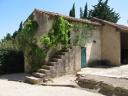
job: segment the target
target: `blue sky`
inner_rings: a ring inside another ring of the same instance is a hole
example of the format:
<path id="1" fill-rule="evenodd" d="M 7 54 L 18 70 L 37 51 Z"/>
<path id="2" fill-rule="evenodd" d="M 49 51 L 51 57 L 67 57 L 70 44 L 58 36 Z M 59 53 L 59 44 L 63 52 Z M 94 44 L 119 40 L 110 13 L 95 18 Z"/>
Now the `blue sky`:
<path id="1" fill-rule="evenodd" d="M 11 34 L 16 30 L 18 29 L 20 22 L 25 20 L 31 13 L 34 9 L 34 8 L 41 9 L 54 12 L 60 13 L 64 15 L 68 15 L 73 3 L 75 2 L 76 8 L 76 14 L 79 19 L 79 8 L 82 7 L 84 8 L 86 2 L 88 2 L 88 5 L 89 9 L 90 9 L 92 5 L 96 4 L 99 1 L 97 0 L 0 0 L 0 33 L 0 39 L 4 37 L 7 33 L 11 33 Z M 127 25 L 128 15 L 128 0 L 109 0 L 109 4 L 116 12 L 120 13 L 121 18 L 118 23 L 122 24 Z"/>

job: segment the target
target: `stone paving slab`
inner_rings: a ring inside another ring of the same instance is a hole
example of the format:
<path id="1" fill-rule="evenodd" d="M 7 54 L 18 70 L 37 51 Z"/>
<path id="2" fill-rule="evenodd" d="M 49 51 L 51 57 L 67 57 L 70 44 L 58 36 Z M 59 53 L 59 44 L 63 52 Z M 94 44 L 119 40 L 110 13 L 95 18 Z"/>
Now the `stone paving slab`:
<path id="1" fill-rule="evenodd" d="M 97 90 L 97 92 L 101 93 L 107 96 L 128 96 L 128 81 L 127 79 L 123 79 L 115 77 L 111 77 L 96 75 L 90 75 L 88 74 L 87 76 L 87 74 L 83 76 L 83 75 L 78 74 L 77 77 L 78 75 L 77 82 L 78 80 L 78 84 L 80 87 L 87 88 Z"/>
<path id="2" fill-rule="evenodd" d="M 88 80 L 93 80 L 98 82 L 102 82 L 106 84 L 111 85 L 114 87 L 120 87 L 126 89 L 128 89 L 128 80 L 126 79 L 118 78 L 114 77 L 110 77 L 95 75 L 83 75 L 85 76 L 81 76 L 80 78 L 84 78 Z"/>
<path id="3" fill-rule="evenodd" d="M 98 92 L 99 92 L 105 95 L 110 96 L 128 96 L 128 65 L 123 65 L 123 66 L 108 68 L 85 68 L 81 69 L 81 71 L 77 73 L 78 79 L 77 77 L 78 83 L 81 87 L 88 88 L 98 90 Z"/>

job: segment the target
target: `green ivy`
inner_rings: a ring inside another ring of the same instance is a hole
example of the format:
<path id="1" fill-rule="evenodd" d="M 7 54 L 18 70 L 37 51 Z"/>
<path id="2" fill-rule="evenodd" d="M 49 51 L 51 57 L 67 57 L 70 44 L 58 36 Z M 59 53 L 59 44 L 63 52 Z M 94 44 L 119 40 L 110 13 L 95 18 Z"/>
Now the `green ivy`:
<path id="1" fill-rule="evenodd" d="M 44 35 L 46 36 L 41 37 L 41 42 L 43 42 L 43 44 L 49 47 L 53 45 L 52 44 L 50 37 L 48 35 Z"/>
<path id="2" fill-rule="evenodd" d="M 20 33 L 19 32 L 16 38 L 17 43 L 19 48 L 23 51 L 26 59 L 25 59 L 28 64 L 31 64 L 31 66 L 30 70 L 32 71 L 36 71 L 36 68 L 37 70 L 39 66 L 40 68 L 43 58 L 45 58 L 46 54 L 45 54 L 44 50 L 37 45 L 37 39 L 35 37 L 36 31 L 37 33 L 38 25 L 36 21 L 28 20 L 24 23 L 24 24 L 23 28 Z M 38 58 L 38 60 L 35 60 L 35 58 Z"/>
<path id="3" fill-rule="evenodd" d="M 72 28 L 76 35 L 75 36 L 75 40 L 73 41 L 73 45 L 77 45 L 82 46 L 87 44 L 90 40 L 92 36 L 94 28 L 94 26 L 87 24 L 81 25 L 83 24 L 74 24 Z"/>
<path id="4" fill-rule="evenodd" d="M 53 31 L 49 30 L 51 31 L 46 35 L 41 37 L 41 40 L 42 44 L 43 44 L 50 47 L 52 46 L 53 47 L 57 47 L 59 45 L 63 45 L 65 49 L 66 48 L 68 47 L 69 39 L 70 39 L 69 34 L 71 26 L 69 22 L 62 17 L 57 17 L 53 25 L 52 30 Z"/>

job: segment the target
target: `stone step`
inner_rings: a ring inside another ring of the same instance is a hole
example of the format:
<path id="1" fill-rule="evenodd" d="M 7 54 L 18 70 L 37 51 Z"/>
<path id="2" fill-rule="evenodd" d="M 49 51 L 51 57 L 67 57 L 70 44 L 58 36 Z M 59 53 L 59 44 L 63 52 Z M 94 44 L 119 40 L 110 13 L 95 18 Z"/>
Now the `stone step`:
<path id="1" fill-rule="evenodd" d="M 52 58 L 56 58 L 61 59 L 63 55 L 56 55 Z"/>
<path id="2" fill-rule="evenodd" d="M 39 69 L 38 72 L 41 73 L 45 73 L 45 74 L 51 71 L 49 70 L 43 69 Z"/>
<path id="3" fill-rule="evenodd" d="M 54 66 L 57 62 L 50 61 L 47 65 L 50 66 Z"/>
<path id="4" fill-rule="evenodd" d="M 43 69 L 39 69 L 38 72 L 41 73 L 45 74 L 47 78 L 50 78 L 52 73 L 51 72 L 50 70 Z"/>
<path id="5" fill-rule="evenodd" d="M 54 66 L 43 65 L 42 68 L 48 70 L 52 69 L 50 68 Z"/>
<path id="6" fill-rule="evenodd" d="M 40 84 L 43 80 L 41 78 L 37 78 L 33 76 L 26 76 L 25 82 L 32 84 Z"/>
<path id="7" fill-rule="evenodd" d="M 42 78 L 46 77 L 46 74 L 40 73 L 36 72 L 38 73 L 33 73 L 33 77 L 34 76 L 38 78 Z"/>
<path id="8" fill-rule="evenodd" d="M 63 49 L 59 52 L 68 52 L 69 51 L 69 47 L 68 49 Z"/>
<path id="9" fill-rule="evenodd" d="M 55 62 L 59 61 L 58 60 L 57 58 L 51 58 L 50 61 Z"/>
<path id="10" fill-rule="evenodd" d="M 59 52 L 57 52 L 56 55 L 64 55 L 66 53 L 61 51 Z"/>

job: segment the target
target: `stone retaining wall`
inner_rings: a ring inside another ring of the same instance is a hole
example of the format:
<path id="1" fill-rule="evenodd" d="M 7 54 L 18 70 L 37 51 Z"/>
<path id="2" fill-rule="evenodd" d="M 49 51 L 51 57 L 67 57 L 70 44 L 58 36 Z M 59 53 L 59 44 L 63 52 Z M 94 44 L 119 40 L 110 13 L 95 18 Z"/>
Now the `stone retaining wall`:
<path id="1" fill-rule="evenodd" d="M 70 48 L 68 52 L 65 52 L 65 53 L 62 57 L 61 59 L 58 59 L 56 64 L 54 64 L 54 69 L 52 73 L 55 73 L 56 76 L 54 77 L 56 77 L 68 74 L 76 74 L 79 70 L 80 72 L 81 67 L 81 63 L 80 65 L 81 59 L 80 60 L 81 54 L 81 48 L 76 46 L 74 46 L 71 50 Z"/>
<path id="2" fill-rule="evenodd" d="M 93 79 L 89 79 L 85 77 L 87 76 L 83 77 L 79 77 L 78 75 L 77 81 L 78 79 L 78 84 L 80 87 L 92 89 L 99 90 L 97 91 L 107 96 L 128 96 L 128 89 L 126 89 L 122 87 L 118 86 L 114 86 L 114 84 L 105 83 L 104 81 L 99 81 L 101 80 L 97 81 Z"/>

